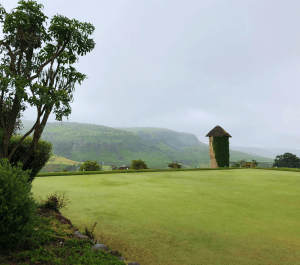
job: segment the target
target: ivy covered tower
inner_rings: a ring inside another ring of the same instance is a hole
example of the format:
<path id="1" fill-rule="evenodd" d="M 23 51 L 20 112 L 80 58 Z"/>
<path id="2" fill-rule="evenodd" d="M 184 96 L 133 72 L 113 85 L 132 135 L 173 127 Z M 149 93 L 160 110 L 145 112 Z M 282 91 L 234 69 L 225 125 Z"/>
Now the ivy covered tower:
<path id="1" fill-rule="evenodd" d="M 210 131 L 205 137 L 209 137 L 209 152 L 211 163 L 211 168 L 226 167 L 224 166 L 229 167 L 229 137 L 233 137 L 225 131 L 222 127 L 217 125 L 217 126 Z"/>

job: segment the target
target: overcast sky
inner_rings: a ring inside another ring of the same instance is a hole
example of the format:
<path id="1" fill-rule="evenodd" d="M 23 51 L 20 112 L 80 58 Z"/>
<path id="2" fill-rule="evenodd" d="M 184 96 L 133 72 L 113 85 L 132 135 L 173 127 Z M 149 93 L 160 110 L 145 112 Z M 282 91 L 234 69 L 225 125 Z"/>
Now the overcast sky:
<path id="1" fill-rule="evenodd" d="M 151 0 L 146 1 L 114 0 L 81 1 L 77 0 L 41 0 L 37 2 L 44 5 L 43 13 L 48 17 L 46 28 L 50 27 L 50 19 L 57 14 L 83 22 L 88 22 L 96 27 L 92 37 L 96 44 L 94 50 L 79 58 L 78 63 L 71 65 L 89 77 L 81 85 L 75 84 L 74 102 L 70 104 L 72 111 L 69 122 L 91 123 L 112 127 L 160 127 L 196 135 L 201 142 L 208 144 L 207 133 L 218 124 L 231 135 L 230 145 L 248 147 L 271 147 L 300 149 L 300 14 L 300 0 L 281 1 L 253 0 L 232 1 L 216 0 L 212 1 L 192 0 Z M 26 102 L 27 108 L 22 119 L 36 120 L 37 110 Z M 18 0 L 2 0 L 1 3 L 8 13 L 18 5 Z M 52 112 L 47 122 L 55 122 L 55 116 Z M 0 39 L 4 38 L 1 28 Z M 63 116 L 63 121 L 68 123 L 67 118 Z"/>

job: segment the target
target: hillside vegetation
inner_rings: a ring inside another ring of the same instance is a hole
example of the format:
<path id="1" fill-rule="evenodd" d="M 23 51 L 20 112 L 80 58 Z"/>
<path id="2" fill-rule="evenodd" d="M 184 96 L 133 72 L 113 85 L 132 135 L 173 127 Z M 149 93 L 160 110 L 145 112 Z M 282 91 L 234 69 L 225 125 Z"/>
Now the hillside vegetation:
<path id="1" fill-rule="evenodd" d="M 177 132 L 162 128 L 112 128 L 101 125 L 87 124 L 71 122 L 58 122 L 50 123 L 48 122 L 45 127 L 41 139 L 52 143 L 52 151 L 54 155 L 65 159 L 60 159 L 58 164 L 65 165 L 71 165 L 84 162 L 86 160 L 97 161 L 100 165 L 109 166 L 115 165 L 119 167 L 124 165 L 129 166 L 132 160 L 136 160 L 141 159 L 146 162 L 148 168 L 166 168 L 168 163 L 176 161 L 183 165 L 183 168 L 210 166 L 209 150 L 209 146 L 199 141 L 195 135 L 187 133 Z M 253 159 L 259 162 L 274 162 L 274 160 L 233 150 L 230 150 L 230 161 L 236 162 L 239 160 L 245 160 L 249 162 Z M 24 134 L 30 130 L 34 123 L 33 121 L 28 121 L 22 120 L 24 128 L 17 133 Z M 53 164 L 57 164 L 57 158 L 48 160 L 47 165 Z"/>

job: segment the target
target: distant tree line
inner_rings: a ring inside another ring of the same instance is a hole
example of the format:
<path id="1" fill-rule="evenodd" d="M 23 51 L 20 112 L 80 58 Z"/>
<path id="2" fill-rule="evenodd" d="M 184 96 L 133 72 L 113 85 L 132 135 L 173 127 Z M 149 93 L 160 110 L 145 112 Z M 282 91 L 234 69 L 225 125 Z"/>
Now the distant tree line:
<path id="1" fill-rule="evenodd" d="M 87 160 L 82 164 L 78 163 L 76 166 L 76 164 L 67 166 L 61 171 L 63 172 L 76 171 L 101 171 L 102 169 L 102 165 L 99 165 L 96 161 L 92 162 L 91 160 Z M 132 160 L 132 163 L 130 167 L 128 168 L 137 170 L 140 169 L 148 169 L 147 165 L 144 160 L 143 162 L 140 158 L 139 160 Z M 176 161 L 176 162 L 169 163 L 168 166 L 170 168 L 178 169 L 182 168 L 182 165 L 180 164 Z M 118 169 L 117 166 L 113 165 L 111 166 L 112 170 L 116 170 Z"/>
<path id="2" fill-rule="evenodd" d="M 300 160 L 297 156 L 290 153 L 286 153 L 282 155 L 277 155 L 275 160 L 274 161 L 273 167 L 299 168 L 300 168 Z M 64 168 L 62 172 L 75 171 L 98 171 L 102 170 L 102 165 L 99 165 L 96 161 L 92 162 L 91 160 L 88 160 L 83 163 L 84 164 L 70 165 Z M 138 169 L 148 169 L 147 165 L 144 160 L 143 162 L 140 158 L 139 160 L 132 160 L 132 163 L 129 168 L 137 170 Z M 177 169 L 181 169 L 182 167 L 183 166 L 176 161 L 168 164 L 168 168 Z M 111 165 L 111 169 L 113 170 L 117 170 L 119 168 L 115 165 Z M 253 159 L 255 166 L 259 163 L 254 160 Z M 239 162 L 233 166 L 240 166 Z M 245 163 L 244 159 L 243 161 L 240 161 L 241 163 Z"/>

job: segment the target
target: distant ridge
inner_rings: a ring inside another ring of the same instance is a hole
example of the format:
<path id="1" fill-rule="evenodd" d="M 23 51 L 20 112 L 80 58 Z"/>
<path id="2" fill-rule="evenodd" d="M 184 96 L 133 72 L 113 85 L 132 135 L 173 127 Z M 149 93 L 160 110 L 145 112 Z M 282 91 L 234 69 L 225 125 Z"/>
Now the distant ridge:
<path id="1" fill-rule="evenodd" d="M 230 150 L 240 151 L 241 152 L 256 156 L 261 158 L 265 158 L 272 159 L 273 162 L 277 155 L 281 155 L 287 152 L 294 154 L 298 157 L 300 157 L 300 150 L 298 149 L 280 148 L 270 148 L 248 147 L 244 147 L 234 146 L 230 144 Z M 108 128 L 112 128 L 120 130 L 124 130 L 130 132 L 131 132 L 137 135 L 139 133 L 138 132 L 155 131 L 172 131 L 172 130 L 164 128 L 156 127 L 108 127 L 104 125 L 100 125 L 94 124 L 92 125 L 98 126 L 102 126 Z M 35 121 L 23 119 L 22 121 L 24 125 L 27 124 L 32 123 L 32 126 L 34 122 Z M 60 122 L 58 121 L 55 121 L 50 123 L 57 124 L 67 124 L 71 122 L 66 121 Z M 180 132 L 181 134 L 192 135 L 198 139 L 195 135 L 188 133 L 184 132 Z M 208 147 L 209 146 L 203 143 L 198 140 L 200 144 L 202 144 Z M 91 125 L 93 124 L 85 123 L 77 123 L 80 124 L 87 124 Z M 144 134 L 140 134 L 141 137 Z"/>
<path id="2" fill-rule="evenodd" d="M 104 165 L 127 166 L 131 165 L 131 161 L 141 159 L 146 162 L 148 168 L 166 168 L 168 163 L 176 161 L 183 165 L 183 168 L 200 167 L 210 167 L 209 146 L 199 141 L 197 137 L 193 134 L 184 132 L 177 132 L 169 129 L 148 127 L 109 127 L 102 125 L 72 122 L 56 122 L 47 122 L 42 135 L 41 139 L 52 143 L 52 154 L 77 162 L 82 162 L 86 160 L 96 161 L 100 164 Z M 259 154 L 243 152 L 235 150 L 230 147 L 230 161 L 236 162 L 240 160 L 263 162 L 274 162 L 274 160 Z M 34 121 L 26 120 L 22 120 L 24 128 L 18 132 L 24 135 L 34 125 Z"/>

